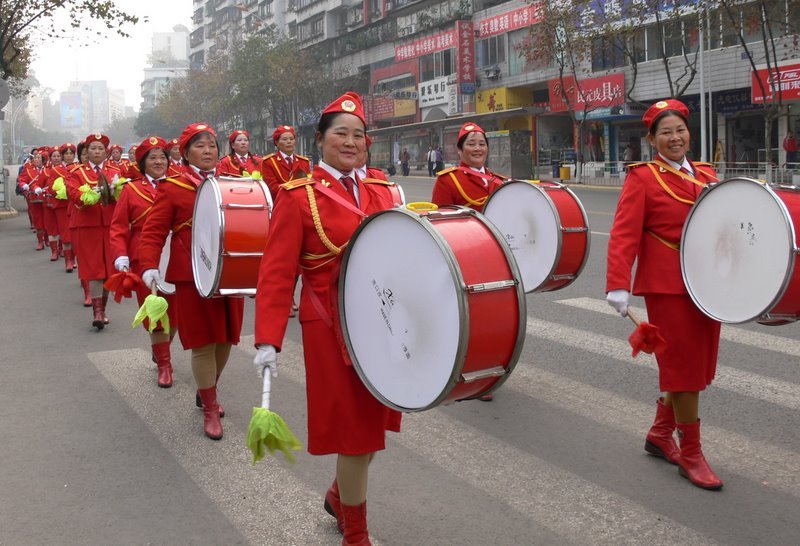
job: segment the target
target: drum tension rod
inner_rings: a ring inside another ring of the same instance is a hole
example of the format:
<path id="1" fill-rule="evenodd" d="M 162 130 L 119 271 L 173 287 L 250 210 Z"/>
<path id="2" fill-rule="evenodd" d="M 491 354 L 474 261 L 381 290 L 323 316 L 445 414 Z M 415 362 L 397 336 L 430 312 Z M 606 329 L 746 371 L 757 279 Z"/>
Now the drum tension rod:
<path id="1" fill-rule="evenodd" d="M 222 204 L 220 208 L 239 209 L 247 209 L 262 210 L 266 208 L 264 204 L 241 204 L 231 203 L 229 204 Z"/>
<path id="2" fill-rule="evenodd" d="M 461 376 L 464 383 L 468 383 L 487 378 L 494 377 L 499 377 L 505 375 L 507 372 L 506 368 L 498 365 L 487 369 L 463 373 Z"/>
<path id="3" fill-rule="evenodd" d="M 474 293 L 485 292 L 504 289 L 514 287 L 518 284 L 518 280 L 506 280 L 475 284 L 466 286 L 466 290 L 470 293 Z"/>
<path id="4" fill-rule="evenodd" d="M 566 227 L 560 226 L 560 230 L 565 233 L 580 233 L 588 231 L 587 227 Z"/>

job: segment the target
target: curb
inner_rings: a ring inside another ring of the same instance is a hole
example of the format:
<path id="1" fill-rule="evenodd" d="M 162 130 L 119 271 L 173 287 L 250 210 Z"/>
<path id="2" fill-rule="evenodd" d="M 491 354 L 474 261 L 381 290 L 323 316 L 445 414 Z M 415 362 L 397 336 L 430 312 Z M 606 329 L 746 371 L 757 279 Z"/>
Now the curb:
<path id="1" fill-rule="evenodd" d="M 0 220 L 8 219 L 12 218 L 17 217 L 19 213 L 16 209 L 11 208 L 11 210 L 0 210 Z"/>

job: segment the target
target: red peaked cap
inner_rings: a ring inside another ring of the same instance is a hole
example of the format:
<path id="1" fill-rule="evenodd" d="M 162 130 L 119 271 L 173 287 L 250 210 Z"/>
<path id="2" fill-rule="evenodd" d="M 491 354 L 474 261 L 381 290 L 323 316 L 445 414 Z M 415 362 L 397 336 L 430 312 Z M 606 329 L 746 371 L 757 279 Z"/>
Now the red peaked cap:
<path id="1" fill-rule="evenodd" d="M 366 127 L 366 123 L 365 118 L 362 100 L 360 96 L 354 92 L 348 91 L 332 102 L 323 110 L 322 114 L 335 113 L 349 113 L 358 117 Z"/>
<path id="2" fill-rule="evenodd" d="M 212 127 L 204 123 L 193 123 L 186 127 L 179 138 L 178 143 L 180 152 L 182 157 L 185 157 L 185 152 L 189 142 L 195 135 L 204 132 L 208 132 L 212 137 L 216 139 L 216 133 Z"/>
<path id="3" fill-rule="evenodd" d="M 76 145 L 68 142 L 61 145 L 59 148 L 60 153 L 63 155 L 66 150 L 71 149 L 75 154 L 77 150 L 77 149 Z"/>
<path id="4" fill-rule="evenodd" d="M 168 152 L 168 144 L 164 138 L 156 136 L 151 136 L 146 138 L 136 147 L 135 154 L 135 158 L 137 163 L 141 162 L 146 154 L 151 150 L 155 148 L 161 148 L 166 155 Z"/>
<path id="5" fill-rule="evenodd" d="M 121 145 L 117 144 L 112 144 L 109 148 L 109 153 L 116 149 L 120 151 L 121 152 L 123 151 L 123 147 Z"/>
<path id="6" fill-rule="evenodd" d="M 244 130 L 239 129 L 234 131 L 230 134 L 228 139 L 229 145 L 232 148 L 235 140 L 238 136 L 242 134 L 246 136 L 249 141 L 250 137 L 250 134 L 245 130 Z"/>
<path id="7" fill-rule="evenodd" d="M 669 100 L 658 101 L 647 109 L 642 119 L 645 127 L 649 129 L 656 117 L 662 112 L 666 110 L 674 110 L 680 113 L 687 119 L 689 115 L 689 111 L 687 106 L 681 101 L 674 99 L 667 99 Z"/>
<path id="8" fill-rule="evenodd" d="M 280 139 L 281 135 L 287 132 L 291 133 L 292 135 L 296 137 L 295 129 L 291 126 L 287 125 L 279 125 L 273 133 L 272 138 L 274 144 L 277 144 L 277 141 Z"/>
<path id="9" fill-rule="evenodd" d="M 472 132 L 479 132 L 485 135 L 485 131 L 481 127 L 474 123 L 470 122 L 465 122 L 462 126 L 458 135 L 457 141 L 459 141 L 466 135 Z"/>
<path id="10" fill-rule="evenodd" d="M 179 144 L 179 140 L 176 138 L 170 139 L 172 140 L 167 141 L 167 145 L 166 150 L 168 154 L 173 148 Z"/>
<path id="11" fill-rule="evenodd" d="M 101 142 L 105 148 L 108 148 L 110 141 L 109 137 L 100 133 L 94 133 L 86 137 L 83 142 L 87 147 L 93 142 Z"/>

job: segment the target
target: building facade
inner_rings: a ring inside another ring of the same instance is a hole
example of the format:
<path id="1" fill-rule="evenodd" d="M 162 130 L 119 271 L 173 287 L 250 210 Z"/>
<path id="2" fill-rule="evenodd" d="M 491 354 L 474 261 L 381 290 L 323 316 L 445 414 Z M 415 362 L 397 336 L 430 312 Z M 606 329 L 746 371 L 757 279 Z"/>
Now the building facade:
<path id="1" fill-rule="evenodd" d="M 173 80 L 185 77 L 188 73 L 189 67 L 189 29 L 182 25 L 176 25 L 171 32 L 154 33 L 152 38 L 151 61 L 151 66 L 144 69 L 144 77 L 141 84 L 141 111 L 152 110 L 159 102 L 160 98 L 169 86 Z"/>

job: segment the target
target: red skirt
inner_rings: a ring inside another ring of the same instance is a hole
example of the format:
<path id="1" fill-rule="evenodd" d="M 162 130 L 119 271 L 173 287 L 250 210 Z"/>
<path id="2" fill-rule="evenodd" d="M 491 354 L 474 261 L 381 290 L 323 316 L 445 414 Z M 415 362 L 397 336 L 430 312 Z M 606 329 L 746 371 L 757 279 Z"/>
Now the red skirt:
<path id="1" fill-rule="evenodd" d="M 704 315 L 694 304 L 688 295 L 647 294 L 645 298 L 649 321 L 658 327 L 666 342 L 666 349 L 655 354 L 658 365 L 660 390 L 664 392 L 700 392 L 712 383 L 716 371 L 720 334 L 720 323 Z"/>
<path id="2" fill-rule="evenodd" d="M 238 344 L 243 321 L 244 301 L 242 297 L 203 298 L 198 292 L 193 282 L 174 282 L 176 286 L 175 301 L 177 309 L 177 317 L 180 327 L 178 331 L 183 349 L 190 349 L 202 347 L 214 343 L 225 343 Z"/>
<path id="3" fill-rule="evenodd" d="M 345 364 L 341 356 L 341 347 L 332 330 L 321 320 L 302 322 L 303 344 L 305 359 L 308 412 L 308 452 L 314 455 L 332 454 L 357 455 L 369 453 L 385 449 L 385 430 L 400 432 L 401 413 L 382 405 L 364 386 L 353 367 Z"/>
<path id="4" fill-rule="evenodd" d="M 76 256 L 80 265 L 78 269 L 80 280 L 104 280 L 116 272 L 111 255 L 109 228 L 104 226 L 73 227 L 72 236 Z"/>
<path id="5" fill-rule="evenodd" d="M 44 217 L 44 206 L 43 202 L 36 202 L 28 201 L 28 207 L 30 216 L 33 227 L 39 230 L 45 230 Z"/>

